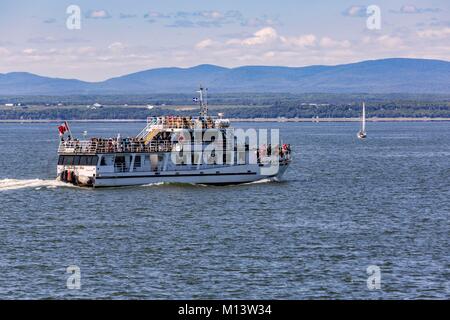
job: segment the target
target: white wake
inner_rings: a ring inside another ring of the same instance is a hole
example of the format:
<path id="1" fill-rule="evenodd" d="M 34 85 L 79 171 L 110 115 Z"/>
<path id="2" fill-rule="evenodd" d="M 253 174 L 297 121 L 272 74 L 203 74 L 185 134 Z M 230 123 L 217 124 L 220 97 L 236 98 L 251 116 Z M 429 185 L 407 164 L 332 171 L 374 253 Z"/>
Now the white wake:
<path id="1" fill-rule="evenodd" d="M 28 188 L 33 188 L 37 190 L 44 188 L 50 189 L 60 187 L 73 187 L 75 186 L 60 181 L 54 180 L 32 179 L 0 179 L 0 191 L 14 190 Z"/>
<path id="2" fill-rule="evenodd" d="M 170 183 L 164 182 L 154 182 L 156 183 L 152 183 L 141 185 L 143 187 L 149 187 L 156 186 L 167 185 Z"/>
<path id="3" fill-rule="evenodd" d="M 267 178 L 263 179 L 255 181 L 244 183 L 244 185 L 261 184 L 267 183 L 276 182 L 276 180 Z"/>

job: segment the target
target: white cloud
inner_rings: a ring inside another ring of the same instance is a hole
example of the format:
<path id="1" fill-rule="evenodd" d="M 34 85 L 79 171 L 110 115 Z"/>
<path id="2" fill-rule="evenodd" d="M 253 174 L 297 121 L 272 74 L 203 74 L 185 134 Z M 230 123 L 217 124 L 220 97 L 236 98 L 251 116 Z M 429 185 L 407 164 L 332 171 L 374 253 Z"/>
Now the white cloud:
<path id="1" fill-rule="evenodd" d="M 137 14 L 121 13 L 120 12 L 119 18 L 122 19 L 130 19 L 137 18 L 138 16 Z"/>
<path id="2" fill-rule="evenodd" d="M 259 28 L 273 26 L 281 24 L 278 18 L 265 14 L 260 16 L 250 17 L 244 16 L 240 11 L 236 10 L 221 11 L 215 10 L 200 10 L 196 11 L 181 11 L 165 13 L 155 11 L 151 11 L 144 14 L 144 18 L 153 23 L 160 21 L 166 22 L 165 27 L 188 28 L 219 28 L 228 25 L 239 25 L 245 27 Z"/>
<path id="3" fill-rule="evenodd" d="M 320 41 L 320 46 L 324 48 L 349 48 L 351 45 L 350 41 L 346 40 L 340 41 L 335 40 L 328 37 L 323 37 Z"/>
<path id="4" fill-rule="evenodd" d="M 251 46 L 260 45 L 268 43 L 275 41 L 278 37 L 277 31 L 273 28 L 271 27 L 266 27 L 254 33 L 252 37 L 247 38 L 243 39 L 232 39 L 227 42 L 227 44 L 235 44 L 247 46 Z"/>
<path id="5" fill-rule="evenodd" d="M 255 28 L 260 27 L 274 26 L 281 25 L 281 22 L 277 19 L 279 18 L 272 18 L 267 16 L 264 16 L 260 17 L 244 19 L 242 20 L 241 25 L 247 27 L 251 27 Z"/>
<path id="6" fill-rule="evenodd" d="M 380 45 L 390 48 L 397 48 L 403 45 L 403 40 L 400 38 L 388 35 L 385 35 L 378 37 L 377 40 Z"/>
<path id="7" fill-rule="evenodd" d="M 96 54 L 97 53 L 97 49 L 95 47 L 87 46 L 82 46 L 84 47 L 79 47 L 72 49 L 68 49 L 72 51 L 71 53 L 83 55 L 91 55 L 91 56 Z"/>
<path id="8" fill-rule="evenodd" d="M 349 61 L 355 61 L 360 52 L 352 50 L 352 43 L 348 40 L 335 39 L 328 36 L 320 37 L 314 34 L 307 34 L 295 36 L 291 35 L 282 35 L 275 29 L 271 27 L 267 27 L 257 31 L 251 36 L 244 36 L 240 38 L 235 35 L 230 35 L 231 39 L 227 41 L 217 41 L 209 38 L 197 43 L 196 48 L 206 47 L 204 59 L 210 63 L 221 64 L 227 66 L 231 64 L 238 65 L 250 64 L 283 65 L 298 66 L 312 64 L 336 64 Z M 210 57 L 213 57 L 212 62 Z"/>
<path id="9" fill-rule="evenodd" d="M 264 57 L 270 59 L 275 57 L 276 53 L 273 51 L 268 51 L 270 52 L 266 52 L 264 55 Z"/>
<path id="10" fill-rule="evenodd" d="M 33 55 L 37 53 L 37 50 L 35 49 L 29 48 L 27 48 L 22 51 L 22 52 L 27 55 Z"/>
<path id="11" fill-rule="evenodd" d="M 384 51 L 394 49 L 402 49 L 406 48 L 404 39 L 401 38 L 396 36 L 393 36 L 385 34 L 380 36 L 372 37 L 368 36 L 364 37 L 361 41 L 362 44 L 366 46 L 373 46 L 369 48 L 373 49 L 371 50 Z"/>
<path id="12" fill-rule="evenodd" d="M 348 8 L 342 13 L 344 16 L 355 17 L 366 17 L 367 15 L 367 8 L 368 7 L 364 6 L 355 5 Z"/>
<path id="13" fill-rule="evenodd" d="M 408 5 L 404 5 L 399 9 L 401 10 L 395 11 L 396 10 L 390 11 L 394 13 L 405 14 L 415 14 L 430 13 L 434 13 L 439 12 L 442 10 L 438 8 L 433 8 L 429 7 L 425 8 L 420 8 L 410 4 L 406 4 Z"/>
<path id="14" fill-rule="evenodd" d="M 400 12 L 405 13 L 417 13 L 418 11 L 417 7 L 416 7 L 412 5 L 405 5 L 401 7 Z"/>
<path id="15" fill-rule="evenodd" d="M 0 56 L 5 56 L 10 54 L 10 51 L 8 49 L 1 47 L 0 48 Z"/>
<path id="16" fill-rule="evenodd" d="M 316 36 L 312 34 L 307 34 L 309 35 L 303 35 L 296 37 L 280 37 L 280 39 L 284 44 L 293 46 L 302 47 L 306 47 L 315 46 L 317 41 L 317 37 Z"/>
<path id="17" fill-rule="evenodd" d="M 195 47 L 198 49 L 204 49 L 208 47 L 210 47 L 215 43 L 210 39 L 207 39 L 203 40 L 197 43 Z"/>
<path id="18" fill-rule="evenodd" d="M 53 43 L 59 41 L 54 37 L 50 36 L 46 36 L 44 37 L 37 37 L 29 39 L 28 42 L 33 43 L 39 44 L 40 43 Z"/>
<path id="19" fill-rule="evenodd" d="M 417 32 L 418 36 L 422 38 L 435 39 L 442 39 L 448 37 L 450 37 L 450 27 L 444 27 L 446 28 L 438 29 L 428 29 L 420 31 Z"/>
<path id="20" fill-rule="evenodd" d="M 97 19 L 106 19 L 111 18 L 111 15 L 107 12 L 109 11 L 103 10 L 91 10 L 86 14 L 86 18 Z"/>
<path id="21" fill-rule="evenodd" d="M 203 11 L 199 13 L 199 15 L 206 18 L 215 19 L 220 19 L 224 17 L 224 16 L 225 15 L 218 11 Z"/>
<path id="22" fill-rule="evenodd" d="M 165 18 L 171 18 L 171 15 L 158 12 L 154 11 L 147 12 L 149 13 L 144 14 L 144 18 L 156 19 L 158 18 L 160 19 Z"/>
<path id="23" fill-rule="evenodd" d="M 446 25 L 435 26 L 429 25 L 420 29 L 405 28 L 400 30 L 398 28 L 388 35 L 386 28 L 381 32 L 364 32 L 363 37 L 341 38 L 332 34 L 284 33 L 281 28 L 269 26 L 253 28 L 254 33 L 243 33 L 247 28 L 241 28 L 241 33 L 210 33 L 202 38 L 199 33 L 194 32 L 192 37 L 181 43 L 162 44 L 157 51 L 152 45 L 129 43 L 130 39 L 118 38 L 108 42 L 90 42 L 86 44 L 50 37 L 46 33 L 19 45 L 0 41 L 0 68 L 4 71 L 26 70 L 32 72 L 67 77 L 73 77 L 88 80 L 99 80 L 110 77 L 165 65 L 187 67 L 203 63 L 208 63 L 226 66 L 253 65 L 274 65 L 301 66 L 315 64 L 336 64 L 390 57 L 408 57 L 450 60 L 450 50 L 446 40 L 450 38 L 450 26 Z M 211 12 L 203 14 L 220 19 L 219 15 Z"/>
<path id="24" fill-rule="evenodd" d="M 334 48 L 339 49 L 352 47 L 350 41 L 346 40 L 336 40 L 329 37 L 324 37 L 320 38 L 313 34 L 308 34 L 296 36 L 287 36 L 279 35 L 275 29 L 271 27 L 267 27 L 255 32 L 253 36 L 245 38 L 239 39 L 234 38 L 226 42 L 229 45 L 239 45 L 249 47 L 256 47 L 263 45 L 270 46 L 278 50 L 282 48 L 287 49 L 289 48 L 299 50 L 297 49 L 320 48 Z M 207 39 L 210 41 L 196 45 L 211 45 L 213 40 Z"/>
<path id="25" fill-rule="evenodd" d="M 111 43 L 108 47 L 108 49 L 115 53 L 123 51 L 126 47 L 123 43 L 119 42 L 113 42 L 115 43 Z"/>

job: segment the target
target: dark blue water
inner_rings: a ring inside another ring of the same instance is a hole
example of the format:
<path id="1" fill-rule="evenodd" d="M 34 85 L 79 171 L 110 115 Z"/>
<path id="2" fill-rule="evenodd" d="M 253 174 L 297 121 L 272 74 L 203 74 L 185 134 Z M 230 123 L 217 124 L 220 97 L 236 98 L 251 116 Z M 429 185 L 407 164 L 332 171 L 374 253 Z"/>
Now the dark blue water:
<path id="1" fill-rule="evenodd" d="M 262 183 L 238 186 L 212 187 L 181 185 L 163 185 L 95 190 L 63 187 L 53 181 L 56 163 L 57 133 L 55 124 L 0 124 L 0 298 L 144 298 L 148 299 L 215 298 L 289 299 L 336 298 L 392 299 L 449 298 L 450 260 L 449 256 L 450 166 L 450 124 L 443 123 L 369 123 L 367 141 L 356 140 L 357 124 L 347 123 L 314 124 L 273 123 L 255 125 L 280 129 L 284 140 L 292 144 L 295 159 L 281 183 Z M 137 133 L 141 124 L 79 124 L 72 124 L 74 133 L 87 129 L 90 135 L 127 135 Z M 68 290 L 66 269 L 71 264 L 81 268 L 81 290 Z M 381 271 L 381 290 L 369 290 L 366 281 L 368 277 L 366 270 L 369 265 L 379 266 Z M 256 126 L 248 123 L 234 126 L 251 127 Z"/>

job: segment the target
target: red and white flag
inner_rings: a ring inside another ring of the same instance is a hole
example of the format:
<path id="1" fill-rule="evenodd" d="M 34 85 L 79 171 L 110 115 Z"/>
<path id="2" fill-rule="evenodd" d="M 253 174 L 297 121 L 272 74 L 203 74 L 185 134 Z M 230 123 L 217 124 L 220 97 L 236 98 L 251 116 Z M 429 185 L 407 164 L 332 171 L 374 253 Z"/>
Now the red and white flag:
<path id="1" fill-rule="evenodd" d="M 59 135 L 62 136 L 63 136 L 66 131 L 69 131 L 69 128 L 67 122 L 65 121 L 64 123 L 59 126 L 58 127 Z"/>

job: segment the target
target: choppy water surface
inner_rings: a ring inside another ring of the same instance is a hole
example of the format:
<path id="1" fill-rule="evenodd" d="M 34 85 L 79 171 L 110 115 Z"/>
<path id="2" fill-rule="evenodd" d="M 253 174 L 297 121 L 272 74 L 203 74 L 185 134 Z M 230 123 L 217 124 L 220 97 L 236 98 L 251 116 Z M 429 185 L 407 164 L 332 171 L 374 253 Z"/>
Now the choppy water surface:
<path id="1" fill-rule="evenodd" d="M 58 138 L 55 124 L 0 124 L 0 298 L 178 298 L 244 298 L 267 299 L 352 298 L 376 299 L 449 298 L 450 123 L 369 123 L 369 139 L 363 142 L 356 140 L 357 124 L 268 123 L 255 125 L 247 123 L 234 126 L 280 128 L 284 140 L 292 144 L 295 158 L 282 183 L 261 183 L 238 186 L 214 187 L 179 185 L 152 185 L 137 187 L 92 190 L 64 186 L 54 180 Z M 77 124 L 72 125 L 75 134 L 87 129 L 90 135 L 129 135 L 139 131 L 141 124 Z M 370 264 L 381 267 L 381 290 L 368 291 L 366 269 Z M 66 269 L 71 264 L 81 268 L 81 290 L 68 290 Z"/>

